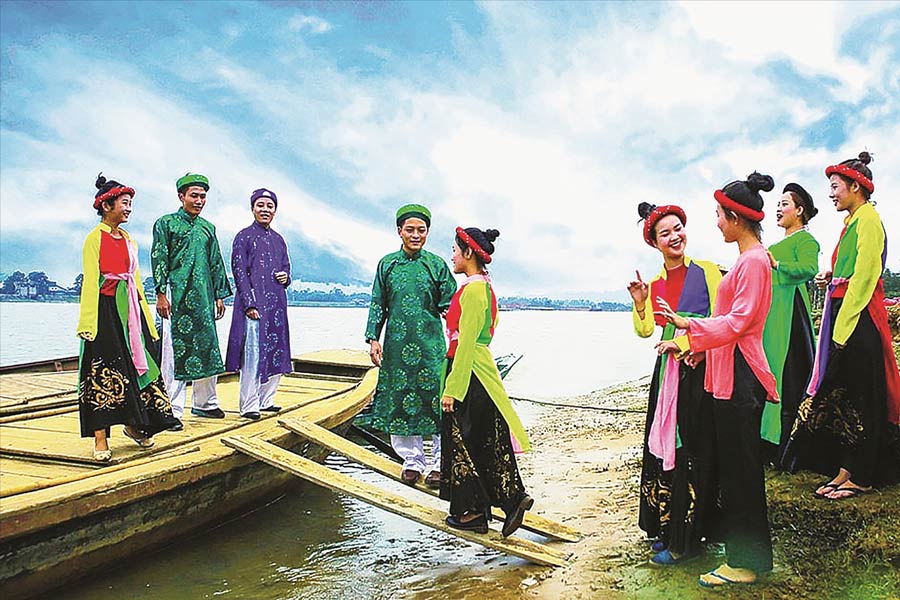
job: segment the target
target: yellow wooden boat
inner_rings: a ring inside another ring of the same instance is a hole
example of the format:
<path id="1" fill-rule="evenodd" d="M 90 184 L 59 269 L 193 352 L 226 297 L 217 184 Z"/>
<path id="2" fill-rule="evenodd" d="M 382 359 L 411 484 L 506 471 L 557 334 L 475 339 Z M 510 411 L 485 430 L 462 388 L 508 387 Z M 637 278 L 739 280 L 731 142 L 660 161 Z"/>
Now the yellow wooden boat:
<path id="1" fill-rule="evenodd" d="M 220 420 L 185 415 L 183 431 L 160 433 L 152 450 L 141 449 L 114 427 L 110 444 L 114 460 L 101 464 L 92 459 L 92 439 L 80 438 L 76 391 L 77 359 L 68 359 L 0 368 L 0 598 L 20 598 L 34 596 L 92 572 L 121 565 L 123 558 L 173 541 L 274 494 L 295 477 L 257 461 L 221 443 L 224 437 L 237 435 L 270 443 L 315 460 L 323 460 L 327 451 L 277 424 L 280 417 L 299 417 L 340 433 L 344 431 L 358 412 L 371 400 L 378 376 L 366 353 L 353 351 L 323 351 L 294 358 L 294 372 L 283 378 L 275 399 L 283 411 L 254 422 L 238 417 L 238 376 L 228 374 L 219 378 L 218 395 L 227 418 Z"/>

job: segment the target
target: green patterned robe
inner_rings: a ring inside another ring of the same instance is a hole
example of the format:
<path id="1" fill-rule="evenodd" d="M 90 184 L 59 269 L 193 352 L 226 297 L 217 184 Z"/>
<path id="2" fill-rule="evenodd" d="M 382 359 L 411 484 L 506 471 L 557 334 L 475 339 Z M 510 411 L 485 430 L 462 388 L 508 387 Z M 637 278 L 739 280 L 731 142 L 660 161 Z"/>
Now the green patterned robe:
<path id="1" fill-rule="evenodd" d="M 224 371 L 215 324 L 215 300 L 231 296 L 231 291 L 214 226 L 202 217 L 192 217 L 181 208 L 176 212 L 160 217 L 154 225 L 151 258 L 156 289 L 158 293 L 167 293 L 171 306 L 171 323 L 175 368 L 175 379 L 189 381 L 212 376 Z"/>
<path id="2" fill-rule="evenodd" d="M 436 255 L 424 250 L 410 257 L 401 249 L 382 258 L 378 265 L 373 285 L 365 340 L 378 340 L 386 322 L 383 346 L 383 359 L 371 413 L 360 417 L 361 422 L 383 432 L 404 436 L 440 434 L 441 417 L 439 392 L 442 366 L 446 348 L 441 315 L 449 306 L 457 285 L 445 261 Z"/>

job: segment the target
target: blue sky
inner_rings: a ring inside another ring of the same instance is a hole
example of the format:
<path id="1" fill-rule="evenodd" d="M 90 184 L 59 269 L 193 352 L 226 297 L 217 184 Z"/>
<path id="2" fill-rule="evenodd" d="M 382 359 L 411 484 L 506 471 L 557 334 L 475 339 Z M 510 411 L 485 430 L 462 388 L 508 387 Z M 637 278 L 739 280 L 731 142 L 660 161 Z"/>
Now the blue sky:
<path id="1" fill-rule="evenodd" d="M 452 231 L 458 223 L 501 230 L 493 272 L 503 294 L 621 298 L 635 267 L 649 276 L 659 268 L 659 255 L 642 242 L 635 208 L 640 201 L 681 204 L 688 212 L 689 254 L 731 265 L 737 253 L 715 230 L 713 190 L 756 169 L 774 175 L 778 189 L 792 179 L 808 187 L 822 211 L 810 226 L 828 256 L 842 225 L 827 196 L 823 167 L 868 149 L 875 154 L 876 199 L 891 239 L 900 235 L 900 8 L 897 3 L 811 3 L 223 2 L 5 2 L 0 3 L 0 272 L 41 267 L 65 285 L 80 271 L 81 240 L 97 219 L 90 206 L 97 171 L 138 189 L 129 230 L 139 241 L 146 273 L 152 221 L 178 207 L 173 181 L 187 170 L 207 173 L 213 186 L 204 215 L 216 224 L 226 259 L 235 233 L 249 222 L 248 194 L 261 185 L 275 190 L 281 200 L 275 226 L 289 241 L 297 279 L 369 282 L 376 260 L 399 245 L 391 215 L 407 200 L 428 204 L 435 214 L 428 248 L 449 258 Z M 780 238 L 773 211 L 779 193 L 767 195 L 766 244 Z M 889 267 L 900 268 L 899 240 L 889 249 Z"/>

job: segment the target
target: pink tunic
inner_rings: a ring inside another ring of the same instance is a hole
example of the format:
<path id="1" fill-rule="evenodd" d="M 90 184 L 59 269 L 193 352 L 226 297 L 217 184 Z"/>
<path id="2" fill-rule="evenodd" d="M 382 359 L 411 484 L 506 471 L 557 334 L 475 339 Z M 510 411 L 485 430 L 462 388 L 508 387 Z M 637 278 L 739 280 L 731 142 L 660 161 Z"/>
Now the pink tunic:
<path id="1" fill-rule="evenodd" d="M 740 255 L 732 270 L 724 276 L 719 286 L 713 316 L 708 318 L 690 318 L 690 347 L 693 352 L 706 351 L 707 365 L 704 388 L 717 399 L 726 400 L 731 398 L 734 385 L 734 361 L 735 347 L 739 348 L 751 369 L 767 392 L 767 400 L 778 402 L 776 383 L 763 350 L 762 336 L 772 297 L 771 268 L 765 247 L 760 244 L 747 250 Z"/>

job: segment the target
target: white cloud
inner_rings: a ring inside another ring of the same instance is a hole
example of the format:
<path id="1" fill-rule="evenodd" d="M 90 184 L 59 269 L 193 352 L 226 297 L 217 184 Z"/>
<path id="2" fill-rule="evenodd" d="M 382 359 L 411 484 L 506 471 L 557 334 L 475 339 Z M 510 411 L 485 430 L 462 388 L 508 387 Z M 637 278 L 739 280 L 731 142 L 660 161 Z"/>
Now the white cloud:
<path id="1" fill-rule="evenodd" d="M 308 31 L 314 34 L 322 34 L 330 31 L 334 28 L 329 22 L 319 17 L 308 15 L 295 15 L 288 20 L 288 28 L 294 31 Z"/>

